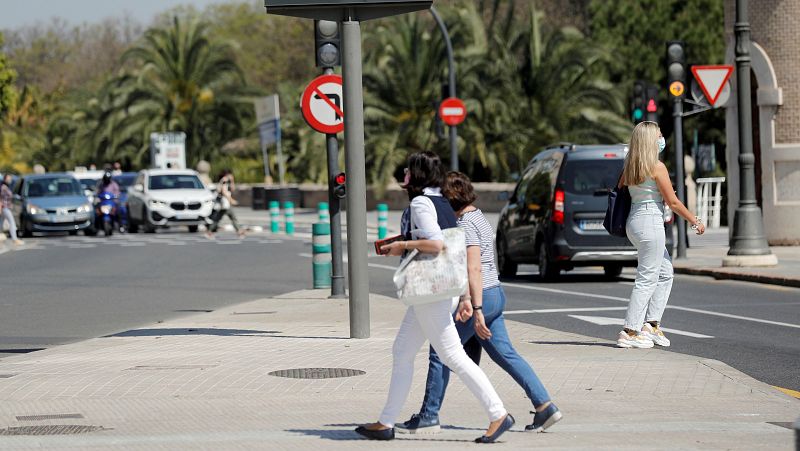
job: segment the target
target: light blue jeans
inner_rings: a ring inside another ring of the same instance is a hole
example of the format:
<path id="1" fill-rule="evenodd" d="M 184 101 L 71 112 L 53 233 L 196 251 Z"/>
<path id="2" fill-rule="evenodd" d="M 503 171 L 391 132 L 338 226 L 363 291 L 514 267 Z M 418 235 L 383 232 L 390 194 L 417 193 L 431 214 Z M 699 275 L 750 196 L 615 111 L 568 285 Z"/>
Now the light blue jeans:
<path id="1" fill-rule="evenodd" d="M 14 217 L 12 211 L 8 208 L 2 208 L 2 216 L 0 216 L 0 231 L 2 231 L 3 221 L 9 222 L 8 223 L 9 234 L 12 240 L 17 240 L 17 229 Z"/>
<path id="2" fill-rule="evenodd" d="M 673 269 L 671 257 L 665 246 L 666 242 L 663 218 L 663 205 L 659 202 L 633 203 L 626 225 L 626 231 L 629 239 L 638 250 L 638 260 L 637 273 L 626 316 L 624 327 L 636 331 L 640 331 L 645 321 L 656 321 L 660 322 L 670 294 L 673 281 Z"/>

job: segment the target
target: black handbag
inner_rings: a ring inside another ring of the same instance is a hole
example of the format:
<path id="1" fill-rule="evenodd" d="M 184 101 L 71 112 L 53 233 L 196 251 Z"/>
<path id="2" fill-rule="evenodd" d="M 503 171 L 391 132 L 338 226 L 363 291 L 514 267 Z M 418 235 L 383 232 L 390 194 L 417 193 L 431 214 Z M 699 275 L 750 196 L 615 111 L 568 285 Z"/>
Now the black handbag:
<path id="1" fill-rule="evenodd" d="M 609 191 L 607 209 L 603 225 L 610 235 L 621 237 L 626 237 L 626 224 L 631 208 L 631 198 L 629 190 L 627 186 L 620 186 L 619 182 L 610 193 Z"/>

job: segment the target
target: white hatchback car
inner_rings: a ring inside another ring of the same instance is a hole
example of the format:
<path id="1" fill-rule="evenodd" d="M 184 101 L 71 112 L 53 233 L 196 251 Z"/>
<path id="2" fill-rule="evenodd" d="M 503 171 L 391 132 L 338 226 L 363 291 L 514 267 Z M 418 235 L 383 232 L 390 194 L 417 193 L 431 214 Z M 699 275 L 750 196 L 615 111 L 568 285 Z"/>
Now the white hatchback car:
<path id="1" fill-rule="evenodd" d="M 140 171 L 135 182 L 128 191 L 129 231 L 135 233 L 141 227 L 146 233 L 152 233 L 159 227 L 186 225 L 190 232 L 196 232 L 199 225 L 204 224 L 212 214 L 214 203 L 214 195 L 202 182 L 194 170 L 157 169 L 149 169 Z"/>

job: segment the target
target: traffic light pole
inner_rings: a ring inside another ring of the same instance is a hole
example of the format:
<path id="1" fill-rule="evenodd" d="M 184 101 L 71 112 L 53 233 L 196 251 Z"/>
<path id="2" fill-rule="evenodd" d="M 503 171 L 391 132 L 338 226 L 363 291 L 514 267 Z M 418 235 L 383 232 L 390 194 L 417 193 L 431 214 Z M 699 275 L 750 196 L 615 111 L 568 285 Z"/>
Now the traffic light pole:
<path id="1" fill-rule="evenodd" d="M 344 107 L 345 166 L 347 177 L 347 229 L 348 265 L 350 286 L 349 301 L 350 325 L 350 338 L 369 338 L 370 334 L 368 256 L 366 217 L 366 185 L 364 141 L 362 69 L 361 33 L 360 24 L 353 16 L 353 12 L 348 12 L 342 26 L 343 50 L 342 54 Z"/>
<path id="2" fill-rule="evenodd" d="M 737 76 L 738 125 L 739 147 L 739 203 L 735 211 L 728 255 L 723 260 L 723 266 L 771 266 L 777 264 L 777 257 L 771 253 L 764 233 L 762 214 L 756 200 L 754 167 L 755 161 L 752 146 L 752 125 L 750 76 L 751 71 L 750 44 L 750 29 L 747 0 L 736 0 L 735 45 L 735 56 Z"/>
<path id="3" fill-rule="evenodd" d="M 685 179 L 683 161 L 683 132 L 682 128 L 683 122 L 683 100 L 679 97 L 675 97 L 673 107 L 674 129 L 674 140 L 677 198 L 685 204 L 685 187 L 684 183 Z M 677 258 L 686 258 L 686 221 L 679 217 L 676 218 L 678 231 Z"/>
<path id="4" fill-rule="evenodd" d="M 448 59 L 448 79 L 449 97 L 454 99 L 457 95 L 456 82 L 455 63 L 454 59 L 452 43 L 446 26 L 435 8 L 431 5 L 430 11 L 441 31 L 445 42 Z M 451 166 L 452 171 L 459 171 L 457 139 L 457 126 L 450 126 L 449 131 Z"/>
<path id="5" fill-rule="evenodd" d="M 336 299 L 346 297 L 346 293 L 345 288 L 346 284 L 343 269 L 342 232 L 340 209 L 340 199 L 334 192 L 334 178 L 339 172 L 339 142 L 336 134 L 326 134 L 327 159 L 328 179 L 328 191 L 331 233 L 332 261 L 331 294 L 330 298 Z M 333 68 L 325 68 L 323 74 L 327 75 L 335 73 Z"/>

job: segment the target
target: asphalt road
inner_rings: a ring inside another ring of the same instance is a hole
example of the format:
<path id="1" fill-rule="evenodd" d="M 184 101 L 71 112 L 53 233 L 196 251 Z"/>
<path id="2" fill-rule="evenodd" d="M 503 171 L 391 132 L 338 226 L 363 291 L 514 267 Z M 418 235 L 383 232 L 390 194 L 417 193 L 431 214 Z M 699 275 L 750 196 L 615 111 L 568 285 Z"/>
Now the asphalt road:
<path id="1" fill-rule="evenodd" d="M 281 240 L 266 234 L 255 234 L 237 241 L 232 233 L 220 233 L 218 241 L 207 241 L 202 235 L 170 232 L 153 235 L 137 234 L 106 238 L 63 237 L 33 238 L 20 250 L 0 254 L 0 357 L 94 337 L 115 334 L 163 320 L 311 286 L 310 240 Z M 772 385 L 800 391 L 800 290 L 796 289 L 681 275 L 676 278 L 670 303 L 663 320 L 664 327 L 678 330 L 667 334 L 672 341 L 671 351 L 715 358 Z M 542 283 L 535 274 L 535 266 L 523 266 L 519 277 L 504 281 L 509 319 L 614 341 L 632 286 L 632 271 L 612 281 L 603 278 L 600 270 L 588 269 L 567 273 L 558 283 Z M 391 270 L 396 263 L 393 258 L 370 257 L 371 292 L 392 295 Z"/>

